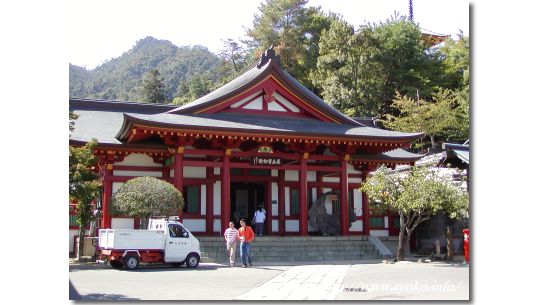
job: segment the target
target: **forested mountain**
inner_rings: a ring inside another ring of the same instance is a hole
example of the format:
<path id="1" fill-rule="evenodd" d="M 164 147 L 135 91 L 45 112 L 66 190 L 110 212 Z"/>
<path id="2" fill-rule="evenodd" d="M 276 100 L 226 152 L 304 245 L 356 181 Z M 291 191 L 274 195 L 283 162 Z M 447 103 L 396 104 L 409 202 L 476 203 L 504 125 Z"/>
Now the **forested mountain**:
<path id="1" fill-rule="evenodd" d="M 434 147 L 441 142 L 463 142 L 469 139 L 469 39 L 461 33 L 456 41 L 448 37 L 442 44 L 435 45 L 416 22 L 397 14 L 383 21 L 354 26 L 336 14 L 322 12 L 319 7 L 308 7 L 308 0 L 265 0 L 254 17 L 252 26 L 246 29 L 246 40 L 236 40 L 223 37 L 223 48 L 217 56 L 203 46 L 179 47 L 168 41 L 147 37 L 137 42 L 131 50 L 89 71 L 70 64 L 70 96 L 156 103 L 173 103 L 179 105 L 190 102 L 212 91 L 239 75 L 259 58 L 263 51 L 273 45 L 284 69 L 305 86 L 341 112 L 351 117 L 374 117 L 383 128 L 409 132 L 424 132 L 431 140 L 416 144 L 418 148 Z"/>
<path id="2" fill-rule="evenodd" d="M 208 78 L 211 83 L 219 83 L 222 78 L 228 75 L 226 69 L 218 68 L 222 61 L 205 47 L 201 46 L 187 46 L 179 47 L 166 40 L 159 40 L 150 36 L 138 41 L 134 47 L 117 58 L 112 59 L 106 62 L 92 70 L 87 70 L 81 67 L 70 64 L 69 69 L 69 88 L 71 97 L 97 98 L 115 100 L 121 100 L 142 101 L 141 88 L 145 75 L 156 68 L 160 72 L 164 86 L 166 102 L 171 102 L 176 96 L 181 95 L 179 91 L 192 79 L 197 79 L 201 77 Z"/>

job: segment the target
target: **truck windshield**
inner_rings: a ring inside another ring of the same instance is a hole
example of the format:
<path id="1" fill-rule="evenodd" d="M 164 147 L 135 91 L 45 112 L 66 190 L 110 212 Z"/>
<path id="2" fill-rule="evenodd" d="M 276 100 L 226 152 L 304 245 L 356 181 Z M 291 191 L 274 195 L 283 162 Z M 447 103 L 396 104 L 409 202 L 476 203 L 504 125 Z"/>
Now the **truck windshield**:
<path id="1" fill-rule="evenodd" d="M 171 237 L 188 237 L 188 234 L 183 234 L 186 233 L 187 233 L 185 229 L 179 225 L 175 224 L 169 224 L 169 232 Z"/>

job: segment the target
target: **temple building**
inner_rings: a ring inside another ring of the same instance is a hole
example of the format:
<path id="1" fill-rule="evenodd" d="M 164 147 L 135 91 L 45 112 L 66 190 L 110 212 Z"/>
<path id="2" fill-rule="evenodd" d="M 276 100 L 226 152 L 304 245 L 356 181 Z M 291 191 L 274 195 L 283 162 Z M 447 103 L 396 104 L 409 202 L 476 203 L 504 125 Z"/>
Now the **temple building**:
<path id="1" fill-rule="evenodd" d="M 227 226 L 228 221 L 244 217 L 251 220 L 257 205 L 263 205 L 267 214 L 264 231 L 269 235 L 314 235 L 319 233 L 308 221 L 308 211 L 312 204 L 325 193 L 332 192 L 324 203 L 327 214 L 339 215 L 339 235 L 389 235 L 398 231 L 398 218 L 391 215 L 370 215 L 367 196 L 359 191 L 359 187 L 367 175 L 383 164 L 392 167 L 401 164 L 412 164 L 422 156 L 405 151 L 411 141 L 421 138 L 423 134 L 390 131 L 368 126 L 343 114 L 315 95 L 282 69 L 279 59 L 273 49 L 268 49 L 255 65 L 233 80 L 214 91 L 190 103 L 181 106 L 70 98 L 70 110 L 79 115 L 70 136 L 70 145 L 82 145 L 94 138 L 99 142 L 94 154 L 99 158 L 98 169 L 102 183 L 102 228 L 137 228 L 137 219 L 110 214 L 111 198 L 124 182 L 139 176 L 152 176 L 168 181 L 184 194 L 185 206 L 180 216 L 187 228 L 199 235 L 220 235 Z M 350 220 L 350 210 L 355 214 Z"/>

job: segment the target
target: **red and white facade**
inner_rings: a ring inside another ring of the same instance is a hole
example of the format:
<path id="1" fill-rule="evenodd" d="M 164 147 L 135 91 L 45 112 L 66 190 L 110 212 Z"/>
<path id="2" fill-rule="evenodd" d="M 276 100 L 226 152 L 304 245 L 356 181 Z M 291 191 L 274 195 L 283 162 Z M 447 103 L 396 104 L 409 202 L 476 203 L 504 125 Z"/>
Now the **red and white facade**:
<path id="1" fill-rule="evenodd" d="M 198 235 L 221 235 L 228 221 L 241 217 L 251 219 L 257 204 L 263 204 L 267 214 L 265 232 L 269 235 L 305 235 L 316 234 L 308 224 L 308 207 L 322 194 L 332 190 L 340 191 L 339 198 L 326 198 L 326 209 L 329 214 L 335 209 L 341 210 L 341 235 L 388 235 L 397 231 L 392 215 L 372 216 L 368 210 L 368 198 L 359 189 L 366 176 L 380 165 L 411 164 L 421 157 L 401 150 L 409 147 L 409 142 L 423 135 L 393 132 L 367 127 L 345 116 L 308 91 L 282 70 L 276 57 L 269 49 L 257 65 L 233 81 L 196 101 L 181 107 L 152 110 L 151 114 L 143 111 L 148 105 L 120 102 L 71 99 L 70 104 L 72 110 L 79 115 L 71 141 L 71 145 L 80 145 L 94 137 L 98 137 L 99 145 L 94 152 L 99 159 L 98 168 L 103 185 L 102 208 L 102 228 L 137 228 L 136 219 L 110 215 L 111 198 L 124 182 L 135 177 L 152 176 L 168 181 L 186 196 L 185 211 L 178 211 L 185 226 Z M 357 219 L 349 225 L 346 206 L 352 205 Z M 103 121 L 98 130 L 93 124 L 100 124 L 97 120 Z M 106 122 L 111 128 L 101 128 Z"/>

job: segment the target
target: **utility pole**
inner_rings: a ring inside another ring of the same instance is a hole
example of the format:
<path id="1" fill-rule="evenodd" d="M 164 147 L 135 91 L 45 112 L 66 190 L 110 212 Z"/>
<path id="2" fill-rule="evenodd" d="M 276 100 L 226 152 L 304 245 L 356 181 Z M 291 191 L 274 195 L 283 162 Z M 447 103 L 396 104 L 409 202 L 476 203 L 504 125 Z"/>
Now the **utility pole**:
<path id="1" fill-rule="evenodd" d="M 409 20 L 413 21 L 411 20 L 413 20 L 413 1 L 411 0 L 409 0 Z"/>

